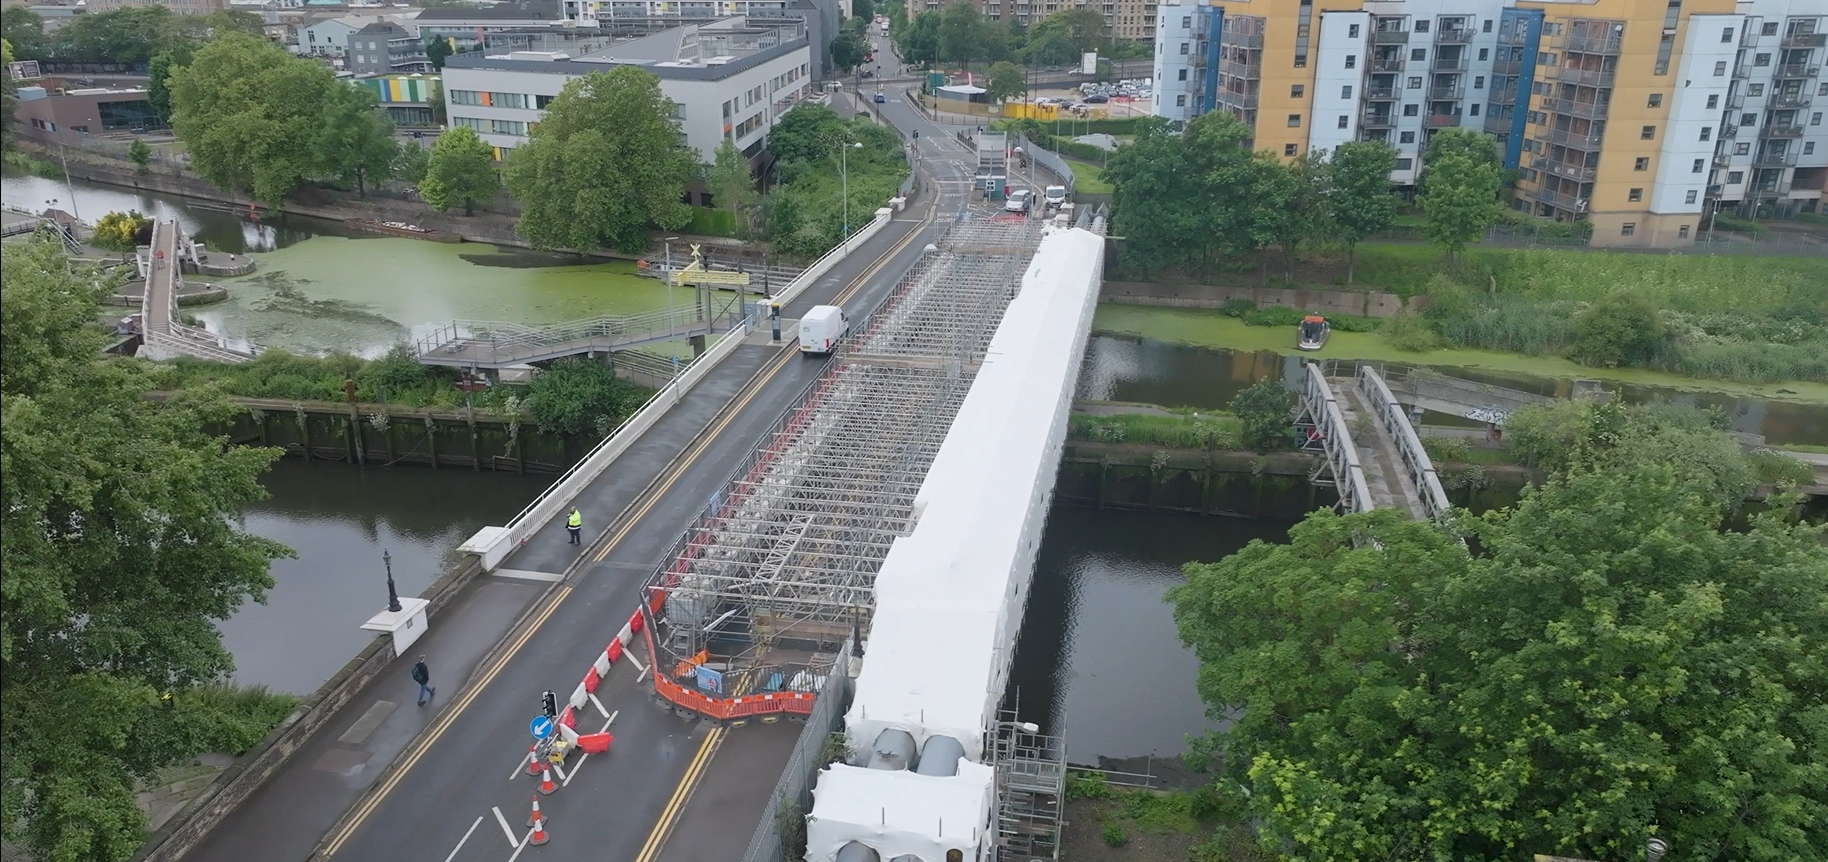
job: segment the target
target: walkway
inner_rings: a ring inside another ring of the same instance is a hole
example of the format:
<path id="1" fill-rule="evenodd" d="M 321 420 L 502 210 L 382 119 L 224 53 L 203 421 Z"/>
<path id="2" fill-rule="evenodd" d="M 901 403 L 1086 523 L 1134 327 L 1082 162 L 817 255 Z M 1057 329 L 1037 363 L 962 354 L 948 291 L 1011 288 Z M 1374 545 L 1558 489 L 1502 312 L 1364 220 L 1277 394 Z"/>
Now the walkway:
<path id="1" fill-rule="evenodd" d="M 1409 415 L 1377 370 L 1367 365 L 1333 367 L 1353 369 L 1352 377 L 1329 377 L 1320 363 L 1305 363 L 1296 427 L 1303 436 L 1302 448 L 1324 454 L 1310 480 L 1338 488 L 1340 510 L 1351 513 L 1380 508 L 1397 508 L 1415 519 L 1442 520 L 1450 506 L 1431 461 L 1411 423 Z"/>
<path id="2" fill-rule="evenodd" d="M 184 245 L 181 229 L 174 220 L 157 220 L 154 224 L 150 247 L 142 251 L 138 261 L 145 284 L 141 302 L 141 330 L 145 341 L 138 355 L 156 360 L 190 357 L 219 362 L 236 363 L 248 361 L 258 353 L 257 348 L 239 350 L 230 348 L 218 337 L 206 331 L 183 325 L 178 312 L 177 298 L 182 281 L 180 253 Z"/>
<path id="3" fill-rule="evenodd" d="M 599 317 L 540 327 L 500 322 L 456 321 L 440 327 L 414 343 L 414 352 L 422 364 L 494 369 L 579 355 L 621 351 L 652 344 L 712 334 L 716 331 L 717 317 L 693 305 L 633 315 Z M 740 316 L 725 321 L 727 329 L 740 323 Z"/>

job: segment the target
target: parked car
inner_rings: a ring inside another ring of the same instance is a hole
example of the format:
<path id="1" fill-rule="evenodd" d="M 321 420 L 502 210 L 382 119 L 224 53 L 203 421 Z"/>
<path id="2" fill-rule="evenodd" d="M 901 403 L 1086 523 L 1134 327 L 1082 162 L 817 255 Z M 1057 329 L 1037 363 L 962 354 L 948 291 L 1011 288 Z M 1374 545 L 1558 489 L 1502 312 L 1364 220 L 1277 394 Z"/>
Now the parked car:
<path id="1" fill-rule="evenodd" d="M 1109 97 L 1102 94 L 1095 94 L 1086 97 L 1083 101 L 1087 104 L 1101 104 L 1108 103 Z"/>
<path id="2" fill-rule="evenodd" d="M 1017 190 L 1009 193 L 1003 209 L 1007 212 L 1026 214 L 1029 210 L 1032 198 L 1032 192 L 1028 190 Z"/>

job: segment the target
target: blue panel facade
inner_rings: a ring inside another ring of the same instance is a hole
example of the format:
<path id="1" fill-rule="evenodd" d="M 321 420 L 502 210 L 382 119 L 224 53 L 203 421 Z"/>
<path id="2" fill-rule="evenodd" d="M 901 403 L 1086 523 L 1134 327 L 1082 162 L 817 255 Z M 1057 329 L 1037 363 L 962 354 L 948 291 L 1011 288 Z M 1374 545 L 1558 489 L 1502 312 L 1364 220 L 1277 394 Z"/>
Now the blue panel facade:
<path id="1" fill-rule="evenodd" d="M 1505 19 L 1523 19 L 1519 22 L 1505 21 L 1507 25 L 1524 27 L 1523 52 L 1516 95 L 1513 105 L 1510 133 L 1504 150 L 1504 165 L 1506 169 L 1516 169 L 1519 165 L 1533 88 L 1535 66 L 1540 47 L 1543 14 L 1541 10 L 1504 9 L 1502 14 Z"/>
<path id="2" fill-rule="evenodd" d="M 1221 38 L 1223 31 L 1223 9 L 1216 6 L 1204 6 L 1199 8 L 1205 33 L 1204 50 L 1206 65 L 1202 75 L 1202 84 L 1196 116 L 1211 112 L 1216 106 L 1216 97 Z"/>

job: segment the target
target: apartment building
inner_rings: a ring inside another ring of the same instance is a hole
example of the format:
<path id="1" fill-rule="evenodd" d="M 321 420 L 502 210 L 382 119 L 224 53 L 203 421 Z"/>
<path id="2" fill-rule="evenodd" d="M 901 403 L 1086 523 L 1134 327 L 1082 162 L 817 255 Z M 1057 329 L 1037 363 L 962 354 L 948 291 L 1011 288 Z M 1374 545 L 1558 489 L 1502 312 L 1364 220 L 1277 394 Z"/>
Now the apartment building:
<path id="1" fill-rule="evenodd" d="M 400 25 L 389 21 L 376 21 L 349 35 L 347 45 L 347 68 L 358 76 L 372 76 L 399 73 L 424 73 L 432 71 L 432 65 L 426 53 L 424 44 L 416 35 Z"/>
<path id="2" fill-rule="evenodd" d="M 675 115 L 681 123 L 683 143 L 695 149 L 699 162 L 710 163 L 721 141 L 728 138 L 751 159 L 761 151 L 767 134 L 781 114 L 812 95 L 812 57 L 804 25 L 797 21 L 758 22 L 736 17 L 703 24 L 684 25 L 624 41 L 576 56 L 554 51 L 514 51 L 503 55 L 461 54 L 448 58 L 442 74 L 449 127 L 467 126 L 496 148 L 498 157 L 523 144 L 548 105 L 570 79 L 622 65 L 637 65 L 659 77 L 661 91 L 675 103 Z"/>
<path id="3" fill-rule="evenodd" d="M 1147 41 L 1156 37 L 1157 19 L 1157 0 L 972 0 L 986 19 L 1029 26 L 1057 12 L 1083 7 L 1090 7 L 1102 13 L 1111 37 L 1136 41 Z M 941 11 L 952 0 L 911 0 L 909 7 L 910 15 L 925 11 Z"/>
<path id="4" fill-rule="evenodd" d="M 1157 25 L 1154 113 L 1179 121 L 1224 109 L 1255 128 L 1255 146 L 1288 157 L 1354 140 L 1386 140 L 1399 150 L 1393 184 L 1415 185 L 1428 138 L 1443 128 L 1477 129 L 1492 134 L 1506 167 L 1518 172 L 1513 206 L 1538 217 L 1593 222 L 1595 245 L 1668 247 L 1693 242 L 1708 215 L 1723 209 L 1819 212 L 1828 159 L 1828 128 L 1821 124 L 1828 88 L 1820 73 L 1828 31 L 1828 8 L 1819 0 L 1672 0 L 1663 5 L 1627 0 L 1339 0 L 1339 8 L 1318 8 L 1309 0 L 1163 0 Z"/>

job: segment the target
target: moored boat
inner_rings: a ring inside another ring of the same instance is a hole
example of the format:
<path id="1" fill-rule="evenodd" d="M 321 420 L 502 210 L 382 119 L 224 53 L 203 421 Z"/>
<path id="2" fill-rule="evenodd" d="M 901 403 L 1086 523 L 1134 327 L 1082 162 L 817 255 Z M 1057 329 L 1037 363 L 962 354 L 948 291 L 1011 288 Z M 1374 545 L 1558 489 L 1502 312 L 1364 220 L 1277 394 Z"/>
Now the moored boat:
<path id="1" fill-rule="evenodd" d="M 1306 315 L 1298 325 L 1297 340 L 1297 348 L 1303 350 L 1319 350 L 1325 345 L 1330 335 L 1330 326 L 1323 316 L 1315 315 Z"/>

